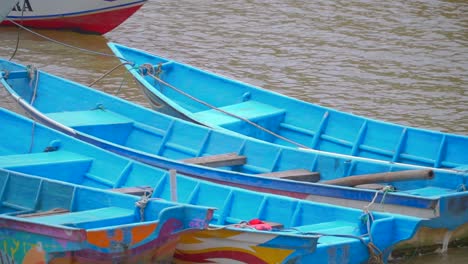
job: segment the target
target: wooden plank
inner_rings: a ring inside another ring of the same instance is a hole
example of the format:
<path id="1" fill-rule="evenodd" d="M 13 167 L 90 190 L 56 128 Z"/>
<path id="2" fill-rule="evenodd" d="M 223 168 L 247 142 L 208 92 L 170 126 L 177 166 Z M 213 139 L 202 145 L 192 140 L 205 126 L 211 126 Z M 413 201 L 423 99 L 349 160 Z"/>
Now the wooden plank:
<path id="1" fill-rule="evenodd" d="M 258 175 L 266 177 L 271 177 L 275 178 L 288 179 L 298 181 L 314 182 L 318 182 L 320 179 L 320 173 L 316 172 L 312 172 L 308 170 L 304 169 L 293 169 L 295 170 L 290 170 L 267 173 L 259 174 Z"/>
<path id="2" fill-rule="evenodd" d="M 380 184 L 363 184 L 354 186 L 356 188 L 364 189 L 375 190 L 381 190 L 385 188 L 385 186 Z"/>
<path id="3" fill-rule="evenodd" d="M 150 194 L 153 192 L 153 188 L 152 188 L 148 186 L 138 186 L 136 187 L 131 187 L 115 188 L 110 190 L 112 191 L 127 194 L 138 196 L 141 196 Z"/>
<path id="4" fill-rule="evenodd" d="M 393 182 L 401 181 L 420 180 L 432 179 L 434 176 L 434 172 L 429 169 L 423 169 L 419 170 L 410 170 L 389 172 L 370 174 L 351 176 L 330 180 L 324 181 L 320 183 L 327 184 L 345 186 L 353 186 L 372 183 Z"/>
<path id="5" fill-rule="evenodd" d="M 244 165 L 246 162 L 246 157 L 244 156 L 237 155 L 237 153 L 228 153 L 226 154 L 213 155 L 209 156 L 199 157 L 187 159 L 182 160 L 183 162 L 193 164 L 211 167 L 222 167 L 227 166 Z"/>
<path id="6" fill-rule="evenodd" d="M 16 215 L 18 217 L 26 218 L 37 217 L 53 215 L 60 214 L 69 213 L 69 210 L 61 208 L 56 208 L 46 211 L 32 213 Z"/>
<path id="7" fill-rule="evenodd" d="M 284 225 L 281 223 L 275 222 L 265 221 L 263 222 L 271 226 L 272 228 L 273 229 L 277 229 L 275 230 L 282 229 L 284 228 Z"/>

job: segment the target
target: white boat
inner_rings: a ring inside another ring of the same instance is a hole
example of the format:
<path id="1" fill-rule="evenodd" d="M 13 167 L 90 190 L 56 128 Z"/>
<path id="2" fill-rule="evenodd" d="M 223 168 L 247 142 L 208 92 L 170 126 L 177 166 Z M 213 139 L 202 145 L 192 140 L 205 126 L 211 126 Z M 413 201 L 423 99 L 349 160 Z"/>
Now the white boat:
<path id="1" fill-rule="evenodd" d="M 8 6 L 9 12 L 6 13 L 8 18 L 22 25 L 27 27 L 49 29 L 62 29 L 97 34 L 104 34 L 110 31 L 122 23 L 139 9 L 148 0 L 51 0 L 3 0 L 1 7 L 2 11 L 4 6 Z M 13 25 L 12 21 L 4 20 L 0 25 Z M 8 5 L 3 4 L 4 1 L 11 2 L 17 2 L 16 4 Z"/>
<path id="2" fill-rule="evenodd" d="M 7 16 L 11 11 L 13 8 L 15 4 L 18 0 L 0 0 L 0 22 L 2 22 Z"/>

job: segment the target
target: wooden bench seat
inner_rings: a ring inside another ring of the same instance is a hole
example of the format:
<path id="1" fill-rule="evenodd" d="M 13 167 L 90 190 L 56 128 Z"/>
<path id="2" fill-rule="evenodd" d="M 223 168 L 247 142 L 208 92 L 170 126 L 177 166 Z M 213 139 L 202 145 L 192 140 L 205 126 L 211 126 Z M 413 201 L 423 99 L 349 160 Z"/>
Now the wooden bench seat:
<path id="1" fill-rule="evenodd" d="M 16 204 L 15 202 L 3 201 L 0 204 L 0 214 L 5 215 L 13 215 L 24 214 L 29 213 L 34 211 L 35 210 L 29 207 L 31 206 Z"/>
<path id="2" fill-rule="evenodd" d="M 136 186 L 134 187 L 127 187 L 117 188 L 111 189 L 111 191 L 127 194 L 138 196 L 148 195 L 152 193 L 154 189 L 148 186 Z"/>
<path id="3" fill-rule="evenodd" d="M 257 174 L 264 177 L 268 177 L 286 179 L 298 181 L 313 182 L 318 182 L 320 179 L 320 173 L 316 172 L 312 172 L 308 170 L 304 169 L 295 169 L 291 170 L 281 171 L 267 173 Z"/>
<path id="4" fill-rule="evenodd" d="M 382 190 L 386 187 L 384 185 L 378 184 L 360 184 L 362 185 L 357 185 L 353 187 L 356 188 L 363 189 L 374 190 Z"/>
<path id="5" fill-rule="evenodd" d="M 209 156 L 199 157 L 187 159 L 182 160 L 183 162 L 193 164 L 211 167 L 222 167 L 229 166 L 244 165 L 246 162 L 246 157 L 244 156 L 239 155 L 235 153 L 226 153 L 228 154 L 211 155 Z"/>
<path id="6" fill-rule="evenodd" d="M 67 213 L 71 212 L 69 210 L 62 208 L 56 208 L 49 210 L 45 211 L 30 213 L 24 214 L 20 214 L 16 215 L 17 217 L 26 218 L 36 217 L 54 215 Z"/>

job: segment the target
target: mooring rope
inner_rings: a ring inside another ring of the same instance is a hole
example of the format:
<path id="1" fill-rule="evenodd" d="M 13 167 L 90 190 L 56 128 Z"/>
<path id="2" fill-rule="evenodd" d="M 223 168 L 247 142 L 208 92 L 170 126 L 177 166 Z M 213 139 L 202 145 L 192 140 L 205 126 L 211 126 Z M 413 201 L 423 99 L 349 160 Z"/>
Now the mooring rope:
<path id="1" fill-rule="evenodd" d="M 384 262 L 382 258 L 382 252 L 371 240 L 368 244 L 363 237 L 354 235 L 342 234 L 328 234 L 316 232 L 306 232 L 302 234 L 304 234 L 321 236 L 327 236 L 338 237 L 355 239 L 359 240 L 363 245 L 365 245 L 369 252 L 369 256 L 368 263 L 371 264 L 383 264 Z M 372 237 L 368 233 L 367 236 Z"/>
<path id="2" fill-rule="evenodd" d="M 31 137 L 31 141 L 28 153 L 31 153 L 34 145 L 35 133 L 36 121 L 34 121 L 32 122 Z"/>
<path id="3" fill-rule="evenodd" d="M 99 78 L 92 82 L 93 83 L 88 84 L 89 87 L 91 87 L 96 83 L 104 78 L 120 67 L 124 65 L 131 64 L 129 65 L 133 65 L 133 63 L 126 61 L 127 62 L 123 62 L 117 65 L 105 73 Z"/>
<path id="4" fill-rule="evenodd" d="M 152 192 L 149 192 L 145 191 L 143 195 L 141 197 L 139 201 L 135 202 L 135 206 L 139 208 L 140 214 L 140 222 L 144 222 L 144 215 L 145 209 L 147 205 L 147 204 L 150 200 L 150 199 Z"/>
<path id="5" fill-rule="evenodd" d="M 282 229 L 281 232 L 288 232 L 286 231 L 296 232 L 302 235 L 313 235 L 321 237 L 329 236 L 347 238 L 356 239 L 360 241 L 368 250 L 369 254 L 368 264 L 383 264 L 384 262 L 382 256 L 382 251 L 373 243 L 372 238 L 370 234 L 370 222 L 372 221 L 367 221 L 366 226 L 367 224 L 367 234 L 360 236 L 353 235 L 349 234 L 329 234 L 317 232 L 303 232 L 296 228 L 292 228 Z M 232 227 L 246 229 L 262 231 L 254 228 L 254 227 L 249 225 L 247 221 L 242 221 L 239 223 L 231 224 L 218 227 L 212 227 L 208 226 L 207 230 L 220 230 Z M 368 213 L 369 217 L 373 222 L 373 217 L 371 213 Z M 369 237 L 369 242 L 367 243 L 364 237 Z"/>
<path id="6" fill-rule="evenodd" d="M 102 56 L 118 58 L 118 59 L 131 63 L 127 59 L 111 54 L 91 50 L 74 46 L 63 42 L 58 41 L 46 36 L 29 29 L 11 19 L 7 18 L 6 20 L 23 29 L 35 35 L 52 42 L 66 47 L 78 50 L 83 52 Z"/>
<path id="7" fill-rule="evenodd" d="M 387 193 L 390 192 L 394 191 L 394 187 L 389 185 L 388 185 L 383 188 L 383 189 L 376 192 L 373 198 L 370 203 L 366 206 L 364 206 L 364 210 L 367 214 L 369 212 L 369 208 L 374 204 L 378 196 L 382 191 L 383 195 L 383 196 L 380 202 L 381 206 L 383 204 Z"/>
<path id="8" fill-rule="evenodd" d="M 195 97 L 187 93 L 164 81 L 150 72 L 155 72 L 153 66 L 149 64 L 143 64 L 138 68 L 142 69 L 146 69 L 147 71 L 140 70 L 140 73 L 151 77 L 160 83 L 193 100 L 207 107 L 215 110 L 232 117 L 236 118 L 245 122 L 273 136 L 290 143 L 304 149 L 311 149 L 310 147 L 306 146 L 294 141 L 280 135 L 262 126 L 255 123 L 248 119 L 242 117 L 223 110 L 210 104 Z M 149 71 L 148 69 L 150 65 L 153 70 Z"/>
<path id="9" fill-rule="evenodd" d="M 37 93 L 38 84 L 39 78 L 39 72 L 36 67 L 32 66 L 33 65 L 28 65 L 26 68 L 28 75 L 28 76 L 30 79 L 30 87 L 34 81 L 33 93 L 31 97 L 30 104 L 32 107 L 36 99 Z"/>
<path id="10" fill-rule="evenodd" d="M 370 203 L 366 206 L 364 208 L 364 213 L 366 217 L 365 219 L 366 223 L 367 233 L 369 237 L 370 242 L 368 244 L 367 243 L 370 256 L 368 263 L 371 264 L 378 264 L 383 263 L 382 252 L 375 245 L 373 241 L 373 239 L 371 235 L 371 223 L 374 222 L 374 218 L 371 212 L 370 213 L 370 208 L 375 204 L 376 200 L 380 193 L 383 193 L 382 200 L 381 198 L 380 205 L 384 204 L 384 201 L 387 193 L 394 191 L 394 187 L 387 185 L 389 186 L 385 186 L 382 190 L 377 191 L 374 196 Z"/>
<path id="11" fill-rule="evenodd" d="M 12 60 L 16 54 L 19 46 L 19 37 L 21 29 L 28 31 L 28 32 L 59 45 L 78 50 L 87 53 L 103 56 L 110 57 L 114 57 L 124 61 L 118 65 L 111 69 L 100 77 L 87 86 L 90 87 L 110 74 L 118 68 L 124 65 L 128 64 L 133 65 L 133 63 L 124 58 L 114 55 L 116 54 L 111 54 L 100 52 L 78 47 L 62 42 L 58 41 L 46 36 L 29 29 L 11 19 L 7 18 L 7 20 L 15 25 L 19 28 L 18 33 L 16 46 L 14 51 L 12 55 L 9 60 Z M 124 79 L 123 79 L 117 93 L 119 93 L 124 82 Z M 35 93 L 33 99 L 32 104 L 35 99 Z"/>
<path id="12" fill-rule="evenodd" d="M 21 28 L 19 28 L 17 33 L 17 37 L 15 49 L 13 53 L 9 59 L 10 62 L 15 56 L 17 52 L 19 47 L 20 39 Z M 23 22 L 24 13 L 26 2 L 27 1 L 23 1 L 23 5 L 21 13 L 21 26 Z"/>

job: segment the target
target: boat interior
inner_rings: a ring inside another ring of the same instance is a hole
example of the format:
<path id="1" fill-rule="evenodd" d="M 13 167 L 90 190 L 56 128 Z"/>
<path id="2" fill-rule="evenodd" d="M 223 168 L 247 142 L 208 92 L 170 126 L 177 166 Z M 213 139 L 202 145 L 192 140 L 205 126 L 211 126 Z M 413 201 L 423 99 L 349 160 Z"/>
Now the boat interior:
<path id="1" fill-rule="evenodd" d="M 452 168 L 467 164 L 467 160 L 463 154 L 463 150 L 468 148 L 468 140 L 461 136 L 449 135 L 401 126 L 360 117 L 319 106 L 305 103 L 279 95 L 274 95 L 267 91 L 253 89 L 249 85 L 229 80 L 173 62 L 165 62 L 160 77 L 166 82 L 203 102 L 214 105 L 212 109 L 166 86 L 160 85 L 154 85 L 162 94 L 173 100 L 191 112 L 197 121 L 212 126 L 217 126 L 266 141 L 294 147 L 309 148 L 355 156 L 440 168 Z M 241 119 L 256 123 L 259 127 L 254 126 Z M 192 76 L 189 78 L 180 78 L 180 76 Z M 146 77 L 149 82 L 151 77 Z M 218 95 L 222 91 L 223 96 Z"/>
<path id="2" fill-rule="evenodd" d="M 167 171 L 140 164 L 96 148 L 90 145 L 78 143 L 75 139 L 57 133 L 38 124 L 34 125 L 29 120 L 3 114 L 1 125 L 11 131 L 0 139 L 0 167 L 12 171 L 40 176 L 55 180 L 59 180 L 81 185 L 124 193 L 136 194 L 135 189 L 140 189 L 138 195 L 170 201 L 174 194 L 174 189 Z M 362 211 L 306 201 L 232 188 L 178 175 L 176 192 L 177 202 L 216 208 L 211 224 L 220 226 L 241 224 L 252 219 L 260 219 L 276 224 L 284 234 L 313 232 L 320 233 L 332 233 L 339 232 L 359 236 L 369 232 L 361 220 Z M 63 208 L 75 214 L 99 213 L 109 221 L 113 218 L 127 221 L 139 219 L 134 207 L 135 199 L 117 197 L 123 201 L 113 202 L 111 207 L 104 205 L 113 197 L 107 193 L 87 195 L 92 190 L 72 188 L 66 185 L 62 191 L 43 180 L 33 179 L 34 184 L 27 190 L 13 189 L 14 178 L 3 175 L 2 213 L 19 214 L 26 214 L 58 208 Z M 391 215 L 375 213 L 374 218 L 377 223 L 391 221 Z M 49 223 L 61 223 L 66 214 L 62 216 L 43 216 Z M 86 222 L 73 225 L 91 227 L 98 225 L 98 221 Z M 80 197 L 92 198 L 92 202 L 79 202 Z M 55 196 L 59 198 L 44 200 L 49 202 L 41 203 L 45 196 Z M 154 219 L 161 208 L 157 210 L 145 210 L 152 213 Z M 17 197 L 17 193 L 29 193 L 29 199 L 22 196 Z M 123 205 L 124 201 L 131 205 L 115 208 L 116 204 Z M 146 215 L 144 219 L 152 219 Z"/>
<path id="3" fill-rule="evenodd" d="M 154 112 L 142 107 L 104 93 L 46 73 L 41 73 L 36 85 L 32 85 L 28 71 L 12 69 L 8 74 L 7 82 L 21 98 L 34 106 L 49 119 L 84 133 L 110 142 L 110 148 L 119 149 L 121 145 L 127 150 L 161 157 L 197 166 L 211 167 L 213 172 L 231 171 L 235 173 L 228 177 L 243 177 L 248 174 L 258 176 L 249 178 L 247 182 L 254 182 L 261 178 L 279 178 L 289 180 L 304 181 L 308 183 L 329 181 L 349 176 L 390 172 L 413 169 L 418 169 L 406 165 L 367 160 L 351 159 L 347 156 L 340 156 L 280 146 L 213 130 Z M 57 135 L 35 124 L 10 117 L 1 122 L 3 128 L 14 131 L 0 139 L 0 167 L 62 180 L 78 184 L 108 189 L 125 187 L 146 186 L 153 186 L 155 197 L 168 197 L 166 192 L 168 185 L 166 178 L 133 163 L 106 156 L 105 161 L 96 158 L 92 155 L 103 156 L 101 152 L 73 143 L 69 139 Z M 468 182 L 466 173 L 446 170 L 434 170 L 434 176 L 430 179 L 420 179 L 377 183 L 380 187 L 391 186 L 394 191 L 391 195 L 401 195 L 407 197 L 436 198 L 465 192 Z M 190 185 L 188 193 L 197 199 L 200 195 L 194 185 Z M 229 223 L 229 217 L 246 220 L 242 217 L 227 216 L 219 218 L 219 224 Z M 228 198 L 219 200 L 230 203 Z M 29 138 L 30 142 L 25 142 L 24 138 Z M 145 179 L 140 170 L 145 171 Z M 449 148 L 444 151 L 449 154 Z"/>
<path id="4" fill-rule="evenodd" d="M 145 81 L 162 100 L 170 104 L 172 108 L 183 113 L 187 118 L 210 126 L 223 128 L 266 141 L 293 147 L 308 148 L 354 156 L 439 168 L 454 168 L 468 164 L 468 156 L 463 153 L 468 147 L 468 141 L 466 137 L 413 128 L 366 118 L 305 102 L 266 90 L 258 89 L 251 85 L 202 70 L 188 65 L 113 43 L 109 46 L 119 55 L 132 60 L 135 65 L 140 66 L 138 78 Z M 153 76 L 161 79 L 164 83 L 157 81 Z M 150 89 L 142 85 L 143 89 Z"/>
<path id="5" fill-rule="evenodd" d="M 141 218 L 140 209 L 134 205 L 140 198 L 121 194 L 97 190 L 45 179 L 5 170 L 0 170 L 0 215 L 21 218 L 35 223 L 76 228 L 90 229 L 128 225 L 142 222 L 153 223 L 169 216 L 178 214 L 183 215 L 184 211 L 183 207 L 174 203 L 161 201 L 147 203 L 148 208 L 143 215 L 144 219 Z"/>
<path id="6" fill-rule="evenodd" d="M 253 174 L 258 176 L 312 182 L 324 181 L 349 176 L 402 170 L 396 165 L 349 160 L 345 157 L 336 157 L 289 149 L 228 135 L 201 127 L 194 127 L 189 124 L 172 120 L 163 120 L 167 123 L 158 122 L 158 127 L 148 125 L 128 118 L 109 109 L 95 109 L 94 110 L 63 112 L 46 114 L 52 119 L 84 133 L 133 149 L 182 162 L 242 173 Z M 465 176 L 453 172 L 439 171 L 433 180 L 418 180 L 387 183 L 381 182 L 381 186 L 390 185 L 397 190 L 409 194 L 423 196 L 435 196 L 462 191 L 466 180 Z M 87 163 L 78 157 L 73 157 L 78 162 Z M 57 161 L 69 155 L 62 155 Z M 452 179 L 449 182 L 441 177 Z"/>
<path id="7" fill-rule="evenodd" d="M 35 88 L 31 86 L 27 71 L 10 71 L 7 80 L 16 93 L 26 101 L 30 102 L 48 118 L 78 131 L 139 152 L 194 164 L 214 167 L 214 171 L 218 169 L 260 176 L 312 182 L 331 180 L 348 176 L 413 169 L 405 165 L 366 160 L 352 159 L 347 157 L 279 146 L 210 129 L 166 116 L 109 95 L 45 73 L 41 74 Z M 467 179 L 464 175 L 455 171 L 438 170 L 432 179 L 379 183 L 383 185 L 390 185 L 400 193 L 425 197 L 439 196 L 466 190 Z M 71 160 L 77 171 L 84 171 L 91 160 L 76 154 L 66 154 L 49 159 L 57 164 L 64 159 L 68 167 Z M 90 172 L 85 173 L 84 182 L 90 181 L 101 186 L 115 187 L 115 179 L 99 178 L 99 173 L 93 173 L 93 165 Z M 455 155 L 463 149 L 463 145 L 450 144 L 454 149 L 444 148 L 443 155 Z M 69 176 L 68 180 L 75 182 L 80 178 Z M 42 144 L 54 146 L 53 139 Z M 33 127 L 23 129 L 32 134 Z M 171 67 L 179 67 L 175 62 Z M 6 139 L 8 144 L 15 144 Z M 38 152 L 37 156 L 46 155 Z M 76 98 L 82 98 L 77 103 Z M 234 96 L 225 96 L 232 99 Z M 371 130 L 366 130 L 368 135 Z M 125 170 L 121 175 L 126 175 Z M 413 142 L 417 140 L 407 140 Z"/>
<path id="8" fill-rule="evenodd" d="M 186 177 L 177 177 L 177 201 L 190 204 L 217 208 L 211 221 L 213 226 L 225 226 L 240 227 L 251 219 L 261 219 L 273 227 L 275 232 L 286 234 L 346 234 L 354 236 L 362 236 L 368 233 L 365 221 L 361 221 L 363 214 L 358 210 L 343 209 L 330 205 L 324 205 L 272 195 L 262 195 L 258 193 L 217 185 Z M 26 185 L 23 179 L 5 173 L 1 175 L 2 201 L 1 213 L 13 216 L 29 218 L 35 222 L 89 229 L 112 225 L 121 225 L 139 222 L 139 209 L 134 206 L 139 197 L 125 195 L 115 197 L 109 194 L 57 183 L 38 178 L 26 179 L 31 182 Z M 7 167 L 4 159 L 2 165 L 11 170 L 30 173 L 87 186 L 91 186 L 126 194 L 147 195 L 158 200 L 170 200 L 172 196 L 169 175 L 163 171 L 157 171 L 145 166 L 139 166 L 129 163 L 122 171 L 120 177 L 104 178 L 89 173 L 94 159 L 69 152 L 59 150 L 52 152 L 25 154 L 21 157 L 22 162 L 11 163 Z M 161 209 L 175 207 L 171 202 L 159 204 L 145 209 L 145 221 L 156 219 Z M 388 215 L 374 214 L 374 221 L 383 224 L 392 218 Z M 324 237 L 320 243 L 337 240 Z M 115 172 L 108 169 L 106 175 L 111 175 Z M 343 238 L 339 241 L 353 240 L 353 238 Z M 118 162 L 113 162 L 115 167 L 120 167 Z"/>

